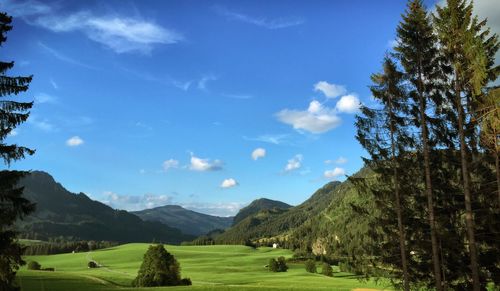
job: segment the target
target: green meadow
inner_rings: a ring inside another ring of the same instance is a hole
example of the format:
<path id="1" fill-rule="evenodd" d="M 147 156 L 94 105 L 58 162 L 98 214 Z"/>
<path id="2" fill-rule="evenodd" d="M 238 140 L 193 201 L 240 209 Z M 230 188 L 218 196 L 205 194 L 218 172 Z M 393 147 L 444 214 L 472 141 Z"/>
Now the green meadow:
<path id="1" fill-rule="evenodd" d="M 154 288 L 154 290 L 302 290 L 351 290 L 355 289 L 366 290 L 391 290 L 389 282 L 361 281 L 354 275 L 340 272 L 334 266 L 334 277 L 327 277 L 320 274 L 306 273 L 303 263 L 288 263 L 289 269 L 286 273 L 271 273 L 265 267 L 269 259 L 280 256 L 291 257 L 293 253 L 289 250 L 266 248 L 266 247 L 255 249 L 243 246 L 222 245 L 218 246 L 174 246 L 166 245 L 167 250 L 175 256 L 180 263 L 182 276 L 191 278 L 193 285 L 185 287 L 168 287 Z M 134 288 L 130 287 L 132 281 L 135 277 L 149 244 L 127 244 L 121 246 L 84 253 L 75 253 L 41 256 L 30 256 L 25 258 L 26 261 L 34 260 L 40 263 L 42 268 L 53 267 L 55 271 L 35 271 L 27 270 L 25 266 L 18 272 L 18 279 L 23 291 L 58 291 L 101 290 L 153 290 L 149 288 Z M 87 264 L 90 259 L 97 261 L 103 267 L 96 269 L 88 269 Z M 318 272 L 321 271 L 318 263 Z"/>

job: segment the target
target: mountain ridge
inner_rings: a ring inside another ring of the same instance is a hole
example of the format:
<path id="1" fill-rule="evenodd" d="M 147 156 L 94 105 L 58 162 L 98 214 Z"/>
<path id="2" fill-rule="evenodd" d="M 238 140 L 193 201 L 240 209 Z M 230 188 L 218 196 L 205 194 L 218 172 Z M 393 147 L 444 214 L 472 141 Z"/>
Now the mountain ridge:
<path id="1" fill-rule="evenodd" d="M 138 216 L 142 219 L 148 221 L 157 221 L 178 229 L 187 234 L 197 235 L 198 236 L 217 229 L 226 229 L 232 225 L 233 221 L 233 217 L 222 217 L 205 214 L 186 209 L 179 205 L 166 205 L 132 212 L 131 213 Z"/>

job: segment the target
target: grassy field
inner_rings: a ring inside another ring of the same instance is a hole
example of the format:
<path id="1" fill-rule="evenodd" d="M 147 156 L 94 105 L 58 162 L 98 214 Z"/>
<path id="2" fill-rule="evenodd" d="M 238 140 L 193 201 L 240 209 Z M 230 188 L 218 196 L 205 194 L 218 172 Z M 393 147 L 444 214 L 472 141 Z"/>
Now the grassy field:
<path id="1" fill-rule="evenodd" d="M 390 289 L 387 282 L 381 285 L 372 281 L 366 282 L 360 282 L 355 276 L 345 273 L 340 273 L 334 266 L 334 278 L 306 272 L 303 264 L 289 264 L 290 269 L 285 273 L 274 273 L 268 272 L 265 266 L 270 258 L 281 256 L 291 257 L 292 253 L 288 250 L 265 248 L 254 249 L 243 246 L 166 246 L 167 250 L 173 254 L 181 264 L 182 277 L 190 277 L 194 286 L 184 287 L 170 287 L 150 289 L 146 288 L 140 289 L 129 287 L 136 275 L 144 254 L 150 244 L 127 244 L 122 246 L 86 253 L 81 253 L 26 257 L 26 261 L 37 260 L 43 267 L 54 267 L 56 272 L 26 270 L 24 266 L 19 272 L 18 277 L 22 290 L 31 291 L 41 290 L 46 291 L 113 290 L 228 290 L 351 290 L 359 288 L 359 290 L 377 290 Z M 95 260 L 104 266 L 98 269 L 88 269 L 87 264 L 90 259 Z"/>

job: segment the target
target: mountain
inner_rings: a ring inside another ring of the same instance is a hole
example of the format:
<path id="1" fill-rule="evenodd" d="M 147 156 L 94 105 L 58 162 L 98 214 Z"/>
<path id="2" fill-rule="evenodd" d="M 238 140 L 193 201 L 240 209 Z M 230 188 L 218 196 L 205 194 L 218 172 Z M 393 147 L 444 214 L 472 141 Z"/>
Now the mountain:
<path id="1" fill-rule="evenodd" d="M 75 194 L 68 191 L 60 184 L 55 181 L 48 173 L 35 171 L 20 180 L 20 185 L 24 187 L 24 196 L 31 201 L 36 203 L 36 211 L 17 224 L 22 236 L 28 238 L 47 240 L 51 238 L 58 238 L 88 240 L 102 240 L 122 242 L 150 242 L 155 241 L 176 244 L 193 238 L 193 236 L 184 234 L 179 230 L 157 222 L 144 221 L 135 215 L 123 210 L 116 210 L 100 202 L 92 200 L 83 193 Z"/>
<path id="2" fill-rule="evenodd" d="M 285 209 L 279 208 L 264 209 L 252 215 L 248 216 L 234 225 L 223 233 L 215 237 L 216 243 L 241 243 L 250 240 L 255 241 L 279 236 L 284 237 L 303 224 L 309 219 L 316 216 L 327 208 L 333 200 L 336 190 L 341 184 L 340 182 L 330 182 L 314 193 L 311 197 L 301 204 L 297 206 Z"/>
<path id="3" fill-rule="evenodd" d="M 292 206 L 280 201 L 273 200 L 264 198 L 260 198 L 251 202 L 249 205 L 241 209 L 234 218 L 233 225 L 235 225 L 246 218 L 255 214 L 263 210 L 276 208 L 281 209 L 287 209 L 292 207 Z"/>
<path id="4" fill-rule="evenodd" d="M 223 230 L 229 228 L 233 222 L 233 217 L 221 217 L 204 214 L 189 210 L 177 205 L 168 205 L 134 212 L 131 212 L 146 221 L 157 221 L 179 229 L 184 233 L 200 236 L 216 229 L 221 229 Z"/>

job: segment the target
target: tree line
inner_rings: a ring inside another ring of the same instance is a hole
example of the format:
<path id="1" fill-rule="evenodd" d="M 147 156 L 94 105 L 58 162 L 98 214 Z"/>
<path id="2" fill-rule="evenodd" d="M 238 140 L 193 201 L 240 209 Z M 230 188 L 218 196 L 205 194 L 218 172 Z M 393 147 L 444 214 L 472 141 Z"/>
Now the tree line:
<path id="1" fill-rule="evenodd" d="M 363 245 L 364 249 L 354 251 L 346 242 L 338 244 L 340 254 L 351 255 L 350 264 L 373 274 L 383 269 L 392 276 L 397 287 L 407 290 L 413 287 L 426 287 L 438 290 L 484 290 L 488 282 L 500 283 L 499 249 L 500 239 L 500 177 L 499 172 L 500 88 L 487 86 L 498 77 L 500 67 L 495 65 L 495 56 L 499 48 L 498 35 L 491 33 L 486 22 L 473 14 L 473 2 L 462 0 L 449 0 L 432 14 L 426 10 L 421 0 L 414 0 L 409 2 L 396 31 L 397 44 L 383 59 L 381 71 L 372 75 L 370 88 L 376 105 L 370 107 L 364 105 L 356 119 L 357 139 L 368 153 L 365 163 L 374 173 L 369 179 L 363 178 L 352 178 L 351 182 L 374 199 L 374 209 L 354 209 L 361 215 L 366 212 L 371 215 L 368 232 L 372 238 Z"/>

